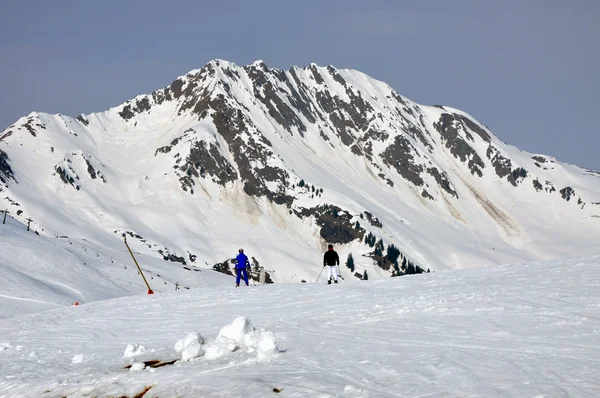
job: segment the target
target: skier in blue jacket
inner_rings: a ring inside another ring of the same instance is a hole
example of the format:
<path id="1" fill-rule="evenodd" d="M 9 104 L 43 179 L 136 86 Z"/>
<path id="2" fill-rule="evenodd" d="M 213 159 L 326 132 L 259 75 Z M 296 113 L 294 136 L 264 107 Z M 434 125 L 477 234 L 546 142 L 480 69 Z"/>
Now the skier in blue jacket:
<path id="1" fill-rule="evenodd" d="M 236 281 L 236 287 L 238 287 L 240 282 L 241 277 L 243 273 L 243 275 L 246 286 L 249 286 L 248 279 L 247 271 L 250 267 L 249 259 L 244 253 L 243 248 L 239 248 L 239 253 L 236 258 L 236 272 L 237 276 Z"/>

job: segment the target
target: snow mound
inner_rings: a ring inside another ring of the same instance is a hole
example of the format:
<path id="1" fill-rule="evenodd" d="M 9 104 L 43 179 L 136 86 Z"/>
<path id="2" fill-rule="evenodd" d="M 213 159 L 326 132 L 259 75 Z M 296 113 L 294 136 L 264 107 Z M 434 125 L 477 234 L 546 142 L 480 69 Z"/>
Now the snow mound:
<path id="1" fill-rule="evenodd" d="M 271 331 L 263 329 L 258 330 L 254 328 L 250 320 L 242 316 L 237 318 L 231 323 L 223 327 L 218 334 L 215 346 L 212 350 L 215 354 L 222 354 L 221 348 L 223 343 L 229 344 L 228 348 L 232 347 L 230 342 L 235 342 L 237 348 L 245 347 L 248 353 L 256 353 L 256 357 L 258 361 L 268 361 L 280 351 L 276 344 L 275 334 Z"/>
<path id="2" fill-rule="evenodd" d="M 218 334 L 217 338 L 224 337 L 228 338 L 234 341 L 239 345 L 243 345 L 247 340 L 249 344 L 245 345 L 251 345 L 251 343 L 255 338 L 256 331 L 252 324 L 250 320 L 244 317 L 240 316 L 231 323 L 223 327 Z"/>
<path id="3" fill-rule="evenodd" d="M 176 352 L 180 352 L 182 356 L 182 361 L 189 361 L 195 358 L 200 357 L 204 355 L 204 349 L 201 347 L 205 340 L 201 334 L 197 332 L 193 332 L 187 334 L 184 338 L 176 342 L 175 347 L 174 346 Z"/>
<path id="4" fill-rule="evenodd" d="M 131 365 L 130 372 L 139 371 L 144 370 L 146 366 L 145 363 L 141 362 L 133 362 Z"/>
<path id="5" fill-rule="evenodd" d="M 181 353 L 181 361 L 190 361 L 202 357 L 206 360 L 212 360 L 224 357 L 237 350 L 243 351 L 249 354 L 256 354 L 256 361 L 270 361 L 272 357 L 281 352 L 277 346 L 275 335 L 272 331 L 261 329 L 257 330 L 247 318 L 241 316 L 221 329 L 215 340 L 206 341 L 200 333 L 196 332 L 189 333 L 175 344 L 174 348 L 177 353 Z"/>
<path id="6" fill-rule="evenodd" d="M 129 358 L 134 356 L 138 356 L 145 353 L 147 351 L 146 347 L 137 343 L 131 344 L 132 343 L 128 344 L 125 350 L 123 357 L 125 358 Z"/>

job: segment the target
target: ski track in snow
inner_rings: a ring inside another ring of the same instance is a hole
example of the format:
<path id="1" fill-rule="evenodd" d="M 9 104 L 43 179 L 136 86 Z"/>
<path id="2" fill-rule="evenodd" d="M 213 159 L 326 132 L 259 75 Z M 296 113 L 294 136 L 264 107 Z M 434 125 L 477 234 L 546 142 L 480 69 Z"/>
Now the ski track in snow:
<path id="1" fill-rule="evenodd" d="M 327 285 L 321 284 L 269 285 L 237 289 L 222 286 L 144 296 L 125 297 L 0 320 L 0 397 L 53 397 L 132 396 L 152 385 L 145 397 L 263 397 L 273 394 L 273 388 L 279 388 L 281 397 L 600 397 L 600 296 L 596 293 L 600 282 L 600 256 L 561 262 L 542 262 L 426 274 L 351 284 Z M 172 347 L 189 332 L 198 331 L 209 343 L 216 340 L 219 329 L 241 314 L 251 320 L 255 327 L 275 332 L 280 353 L 263 363 L 243 347 L 217 359 L 204 358 L 148 370 L 131 372 L 123 367 L 134 361 L 157 360 L 167 361 L 182 358 Z M 148 349 L 141 356 L 122 358 L 126 345 L 137 342 Z"/>

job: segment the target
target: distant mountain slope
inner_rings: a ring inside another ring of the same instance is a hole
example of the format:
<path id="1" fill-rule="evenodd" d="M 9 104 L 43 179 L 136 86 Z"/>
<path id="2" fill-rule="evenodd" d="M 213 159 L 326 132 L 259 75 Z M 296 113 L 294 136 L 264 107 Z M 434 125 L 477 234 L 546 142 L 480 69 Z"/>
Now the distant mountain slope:
<path id="1" fill-rule="evenodd" d="M 356 71 L 313 65 L 288 70 L 270 69 L 261 61 L 241 67 L 220 59 L 176 79 L 172 84 L 149 95 L 141 95 L 105 112 L 70 117 L 32 112 L 0 133 L 0 205 L 22 221 L 28 218 L 45 231 L 86 238 L 104 247 L 115 247 L 125 232 L 137 237 L 138 250 L 181 264 L 209 267 L 233 257 L 240 245 L 278 281 L 316 280 L 326 242 L 336 244 L 344 263 L 351 252 L 354 260 L 354 271 L 342 266 L 342 272 L 375 278 L 414 271 L 481 266 L 530 259 L 551 259 L 575 253 L 594 253 L 599 234 L 600 173 L 561 163 L 547 156 L 526 153 L 502 142 L 491 131 L 464 112 L 444 106 L 421 106 L 402 96 L 387 85 Z M 390 244 L 400 251 L 386 258 Z"/>
<path id="2" fill-rule="evenodd" d="M 0 223 L 0 301 L 0 319 L 20 316 L 29 313 L 86 303 L 117 297 L 146 294 L 147 288 L 124 244 L 106 249 L 84 239 L 71 238 L 64 236 L 53 238 L 29 231 L 22 225 L 9 217 L 6 224 Z M 201 270 L 196 267 L 175 266 L 162 260 L 144 255 L 136 254 L 152 290 L 157 294 L 178 289 L 204 288 L 210 286 L 232 286 L 234 279 L 210 270 Z"/>

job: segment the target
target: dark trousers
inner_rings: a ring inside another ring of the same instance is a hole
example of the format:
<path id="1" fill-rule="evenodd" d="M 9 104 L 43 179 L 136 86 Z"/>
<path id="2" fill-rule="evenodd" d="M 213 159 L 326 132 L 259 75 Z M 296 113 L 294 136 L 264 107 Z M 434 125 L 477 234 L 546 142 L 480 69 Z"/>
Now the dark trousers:
<path id="1" fill-rule="evenodd" d="M 248 285 L 248 277 L 247 272 L 245 268 L 237 268 L 236 270 L 237 272 L 236 285 L 239 285 L 242 274 L 243 274 L 244 280 L 246 285 Z"/>

